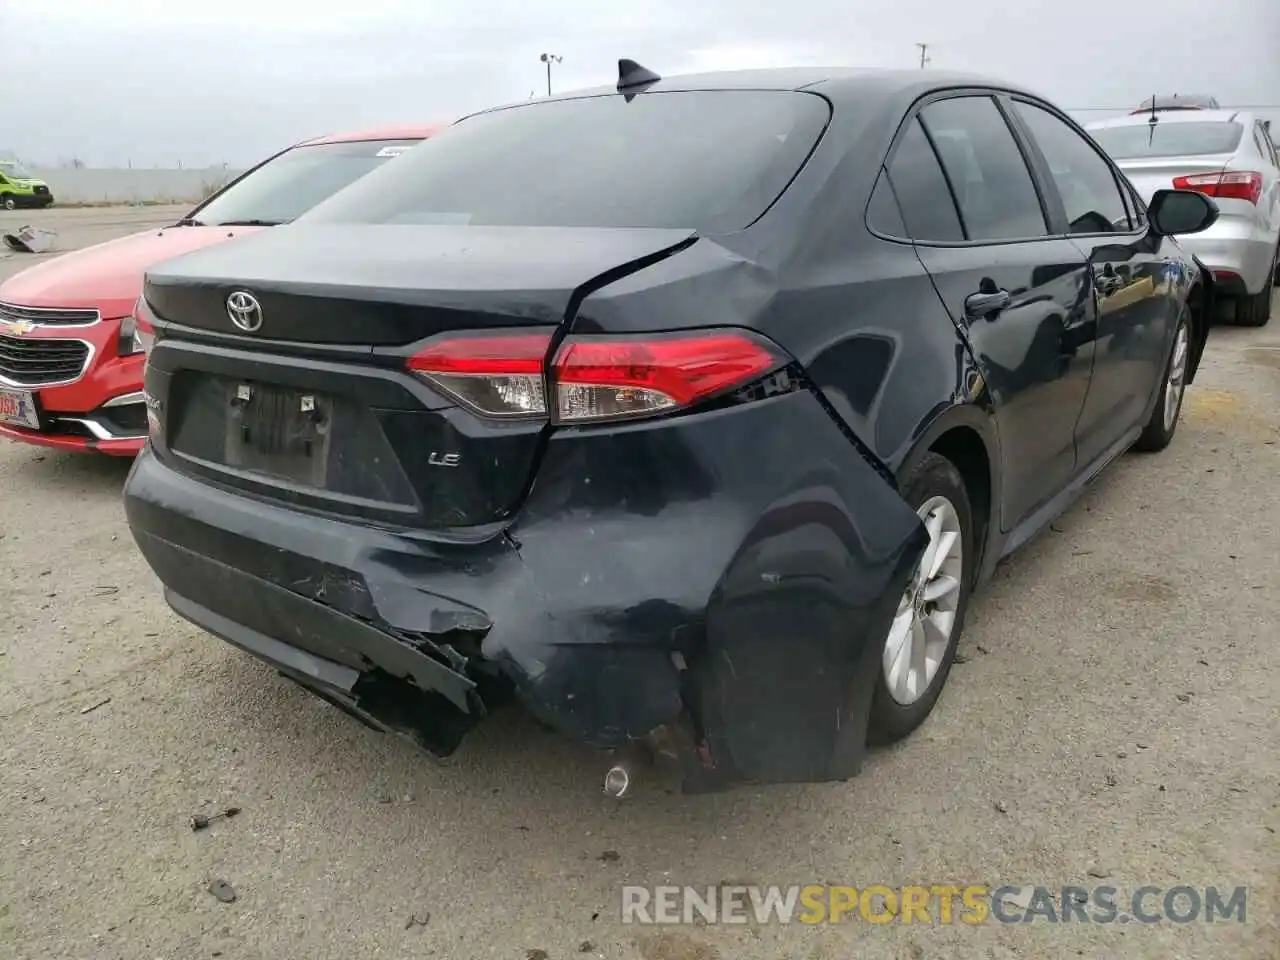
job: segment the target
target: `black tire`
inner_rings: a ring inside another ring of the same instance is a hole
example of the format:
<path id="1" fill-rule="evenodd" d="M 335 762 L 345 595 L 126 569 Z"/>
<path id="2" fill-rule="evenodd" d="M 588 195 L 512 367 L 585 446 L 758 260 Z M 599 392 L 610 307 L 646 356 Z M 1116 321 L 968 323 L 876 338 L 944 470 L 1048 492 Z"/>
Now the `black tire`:
<path id="1" fill-rule="evenodd" d="M 1190 356 L 1192 332 L 1189 307 L 1184 304 L 1179 319 L 1169 357 L 1164 368 L 1156 401 L 1147 424 L 1133 447 L 1135 451 L 1152 453 L 1164 450 L 1170 443 L 1176 431 L 1185 394 L 1185 366 L 1182 392 L 1178 397 L 1171 422 L 1167 423 L 1165 413 L 1166 399 L 1170 386 L 1170 376 L 1175 358 L 1179 338 L 1185 329 L 1187 338 L 1186 357 Z"/>
<path id="2" fill-rule="evenodd" d="M 0 201 L 0 206 L 7 210 L 13 210 L 17 208 L 17 203 L 15 198 L 11 195 L 6 195 Z"/>
<path id="3" fill-rule="evenodd" d="M 1273 288 L 1269 284 L 1259 294 L 1243 296 L 1236 301 L 1235 308 L 1235 325 L 1239 326 L 1255 328 L 1266 326 L 1270 319 L 1272 310 Z"/>
<path id="4" fill-rule="evenodd" d="M 877 677 L 870 713 L 868 741 L 873 744 L 887 744 L 903 739 L 920 726 L 932 711 L 948 678 L 964 622 L 975 576 L 975 563 L 978 551 L 973 535 L 974 526 L 968 493 L 961 473 L 951 461 L 930 451 L 905 472 L 899 482 L 899 490 L 908 504 L 917 510 L 934 497 L 943 497 L 952 505 L 959 521 L 960 541 L 962 546 L 960 583 L 950 640 L 936 672 L 922 696 L 907 705 L 897 702 L 889 692 L 883 665 L 883 650 L 876 660 Z M 887 636 L 879 641 L 882 645 L 888 641 Z"/>

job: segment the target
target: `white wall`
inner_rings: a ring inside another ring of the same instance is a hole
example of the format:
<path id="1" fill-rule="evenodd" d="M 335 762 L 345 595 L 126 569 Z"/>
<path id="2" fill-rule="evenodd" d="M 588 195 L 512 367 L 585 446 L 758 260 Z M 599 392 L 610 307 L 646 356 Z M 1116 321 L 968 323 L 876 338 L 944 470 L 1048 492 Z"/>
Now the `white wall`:
<path id="1" fill-rule="evenodd" d="M 192 202 L 201 199 L 211 186 L 219 185 L 241 172 L 220 167 L 205 169 L 156 169 L 28 168 L 32 174 L 48 183 L 57 203 L 90 202 L 105 202 L 124 203 L 146 201 L 175 202 Z"/>

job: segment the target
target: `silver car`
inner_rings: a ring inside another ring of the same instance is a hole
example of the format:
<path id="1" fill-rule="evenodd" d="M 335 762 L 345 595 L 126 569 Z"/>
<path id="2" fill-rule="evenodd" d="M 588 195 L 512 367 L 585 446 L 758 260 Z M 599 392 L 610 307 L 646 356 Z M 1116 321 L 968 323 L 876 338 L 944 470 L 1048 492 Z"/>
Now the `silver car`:
<path id="1" fill-rule="evenodd" d="M 1265 124 L 1246 111 L 1190 109 L 1131 115 L 1088 123 L 1088 132 L 1114 158 L 1146 202 L 1156 190 L 1169 187 L 1198 191 L 1215 199 L 1222 214 L 1215 225 L 1201 233 L 1178 241 L 1212 270 L 1223 295 L 1235 301 L 1235 322 L 1248 326 L 1263 326 L 1270 318 L 1273 284 L 1280 285 L 1280 157 Z"/>

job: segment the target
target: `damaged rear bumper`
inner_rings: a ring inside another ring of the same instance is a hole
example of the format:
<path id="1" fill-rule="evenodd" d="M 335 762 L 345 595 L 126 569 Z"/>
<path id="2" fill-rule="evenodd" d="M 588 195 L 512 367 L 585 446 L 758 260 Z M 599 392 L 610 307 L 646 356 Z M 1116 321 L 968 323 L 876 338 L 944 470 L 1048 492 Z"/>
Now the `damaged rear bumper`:
<path id="1" fill-rule="evenodd" d="M 136 460 L 125 490 L 131 532 L 177 613 L 277 668 L 372 726 L 406 736 L 435 754 L 449 754 L 503 692 L 510 691 L 539 718 L 571 738 L 607 751 L 644 741 L 679 757 L 688 790 L 708 790 L 743 781 L 814 781 L 852 777 L 862 761 L 867 715 L 887 626 L 926 537 L 918 519 L 875 465 L 844 435 L 814 396 L 803 390 L 761 402 L 649 425 L 558 431 L 548 442 L 535 484 L 519 515 L 505 526 L 446 537 L 359 526 L 240 495 L 192 478 L 148 449 Z"/>

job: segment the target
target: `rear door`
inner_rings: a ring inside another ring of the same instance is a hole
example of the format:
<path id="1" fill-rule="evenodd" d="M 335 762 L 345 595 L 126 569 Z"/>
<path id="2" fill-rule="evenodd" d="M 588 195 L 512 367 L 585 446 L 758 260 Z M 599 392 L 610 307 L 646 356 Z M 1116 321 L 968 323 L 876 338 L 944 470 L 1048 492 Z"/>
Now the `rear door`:
<path id="1" fill-rule="evenodd" d="M 1062 201 L 1066 230 L 1088 260 L 1093 295 L 1086 306 L 1096 321 L 1096 350 L 1092 380 L 1077 430 L 1078 457 L 1082 468 L 1108 453 L 1126 432 L 1141 422 L 1163 372 L 1180 308 L 1175 296 L 1162 281 L 1168 260 L 1162 253 L 1162 239 L 1151 236 L 1134 205 L 1126 202 L 1120 178 L 1104 155 L 1063 116 L 1046 105 L 1019 98 L 1011 101 L 1013 113 L 1030 139 L 1033 154 Z"/>
<path id="2" fill-rule="evenodd" d="M 1088 310 L 1089 288 L 1085 258 L 1070 240 L 1050 235 L 1045 205 L 1002 109 L 988 92 L 946 93 L 927 102 L 904 131 L 887 170 L 918 253 L 952 319 L 971 346 L 993 401 L 1001 446 L 1003 483 L 1002 528 L 1007 531 L 1066 485 L 1075 471 L 1074 428 L 1088 388 L 1093 349 Z"/>

